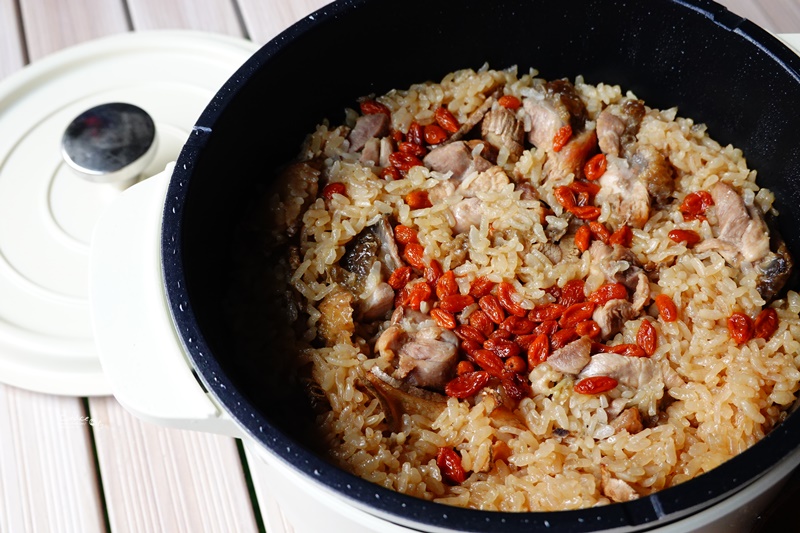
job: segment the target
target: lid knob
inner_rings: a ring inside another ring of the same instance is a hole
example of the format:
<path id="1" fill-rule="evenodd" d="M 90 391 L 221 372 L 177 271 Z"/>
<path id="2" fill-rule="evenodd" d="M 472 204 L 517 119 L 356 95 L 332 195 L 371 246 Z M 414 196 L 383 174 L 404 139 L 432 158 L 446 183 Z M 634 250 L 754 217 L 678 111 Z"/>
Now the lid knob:
<path id="1" fill-rule="evenodd" d="M 124 187 L 130 185 L 144 170 L 154 157 L 156 145 L 156 135 L 154 122 L 147 112 L 135 105 L 124 103 L 107 103 L 92 108 L 80 114 L 67 127 L 62 138 L 62 154 L 67 164 L 81 177 L 94 183 L 112 183 Z"/>

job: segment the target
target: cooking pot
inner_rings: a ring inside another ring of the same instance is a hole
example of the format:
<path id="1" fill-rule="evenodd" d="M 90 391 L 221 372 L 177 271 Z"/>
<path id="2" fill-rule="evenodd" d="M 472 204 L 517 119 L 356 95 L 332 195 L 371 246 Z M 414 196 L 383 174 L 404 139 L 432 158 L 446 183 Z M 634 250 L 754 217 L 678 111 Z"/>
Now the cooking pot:
<path id="1" fill-rule="evenodd" d="M 407 497 L 355 477 L 335 467 L 298 437 L 292 419 L 300 415 L 291 399 L 272 397 L 258 368 L 238 351 L 225 313 L 226 293 L 232 273 L 231 244 L 255 192 L 274 176 L 274 169 L 294 158 L 305 135 L 324 117 L 336 122 L 359 96 L 400 88 L 462 68 L 535 67 L 545 79 L 583 75 L 588 83 L 617 83 L 655 108 L 679 107 L 679 113 L 706 124 L 711 137 L 742 149 L 751 167 L 758 170 L 760 184 L 775 192 L 780 228 L 790 250 L 800 258 L 800 134 L 800 58 L 769 33 L 708 0 L 577 0 L 556 2 L 533 0 L 405 0 L 401 3 L 375 0 L 345 0 L 333 3 L 297 23 L 256 52 L 219 91 L 198 120 L 174 167 L 126 191 L 104 216 L 95 231 L 91 261 L 91 301 L 95 334 L 105 372 L 120 403 L 142 418 L 174 426 L 222 433 L 244 438 L 284 480 L 358 522 L 361 529 L 447 531 L 639 531 L 676 524 L 675 532 L 710 527 L 708 509 L 736 509 L 752 518 L 800 460 L 800 416 L 794 414 L 747 451 L 695 479 L 635 501 L 582 510 L 542 513 L 503 513 L 456 508 Z M 731 514 L 720 530 L 730 531 L 743 520 Z"/>

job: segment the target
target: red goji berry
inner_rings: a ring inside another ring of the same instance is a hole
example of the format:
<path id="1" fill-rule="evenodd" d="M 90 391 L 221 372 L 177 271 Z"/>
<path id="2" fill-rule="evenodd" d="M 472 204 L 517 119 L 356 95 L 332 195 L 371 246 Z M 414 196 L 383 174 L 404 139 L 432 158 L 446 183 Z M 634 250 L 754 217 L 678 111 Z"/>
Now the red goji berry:
<path id="1" fill-rule="evenodd" d="M 676 229 L 670 231 L 668 235 L 669 239 L 677 243 L 685 242 L 687 247 L 689 248 L 698 243 L 702 240 L 701 236 L 696 232 L 692 230 Z"/>
<path id="2" fill-rule="evenodd" d="M 590 245 L 591 237 L 591 231 L 588 225 L 585 224 L 580 226 L 576 232 L 574 239 L 575 245 L 580 252 L 582 253 L 588 250 Z"/>
<path id="3" fill-rule="evenodd" d="M 573 132 L 572 128 L 569 124 L 562 127 L 558 130 L 554 136 L 553 141 L 553 150 L 559 153 L 568 142 L 572 136 Z"/>
<path id="4" fill-rule="evenodd" d="M 474 364 L 471 362 L 466 360 L 462 360 L 457 363 L 456 369 L 456 375 L 459 376 L 472 372 L 476 371 Z"/>
<path id="5" fill-rule="evenodd" d="M 485 277 L 478 277 L 471 283 L 470 287 L 469 294 L 475 298 L 478 299 L 491 293 L 496 284 L 492 281 Z"/>
<path id="6" fill-rule="evenodd" d="M 420 124 L 413 120 L 409 126 L 408 131 L 406 137 L 406 142 L 412 143 L 421 147 L 424 141 L 424 132 L 423 128 Z M 397 148 L 401 149 L 400 147 Z"/>
<path id="7" fill-rule="evenodd" d="M 448 396 L 463 399 L 472 396 L 482 389 L 487 384 L 490 379 L 490 375 L 485 371 L 473 371 L 475 372 L 466 373 L 458 376 L 446 384 L 445 388 L 445 392 Z"/>
<path id="8" fill-rule="evenodd" d="M 546 361 L 550 354 L 550 343 L 546 334 L 538 334 L 535 338 L 529 345 L 527 349 L 528 368 L 533 368 Z"/>
<path id="9" fill-rule="evenodd" d="M 515 96 L 511 95 L 502 95 L 498 100 L 498 104 L 503 107 L 513 110 L 517 110 L 521 107 L 522 103 L 520 99 Z"/>
<path id="10" fill-rule="evenodd" d="M 607 229 L 605 225 L 601 223 L 596 221 L 591 221 L 588 225 L 594 238 L 598 239 L 602 242 L 607 244 L 612 233 Z"/>
<path id="11" fill-rule="evenodd" d="M 437 145 L 445 141 L 449 136 L 446 130 L 437 124 L 429 124 L 424 127 L 424 138 L 426 143 L 430 145 Z"/>
<path id="12" fill-rule="evenodd" d="M 335 194 L 339 194 L 343 196 L 347 196 L 346 187 L 343 183 L 340 182 L 328 183 L 323 189 L 322 195 L 326 200 L 330 201 Z"/>
<path id="13" fill-rule="evenodd" d="M 391 116 L 391 112 L 389 108 L 385 105 L 376 101 L 372 100 L 364 100 L 359 103 L 360 110 L 362 115 L 375 114 L 386 114 L 387 116 Z"/>
<path id="14" fill-rule="evenodd" d="M 501 378 L 501 384 L 507 396 L 513 400 L 518 401 L 527 396 L 528 389 L 526 381 L 517 373 L 507 371 Z"/>
<path id="15" fill-rule="evenodd" d="M 500 328 L 516 335 L 524 335 L 532 332 L 535 325 L 535 323 L 527 318 L 511 315 L 500 324 Z"/>
<path id="16" fill-rule="evenodd" d="M 737 345 L 743 344 L 750 340 L 753 336 L 753 323 L 749 316 L 740 312 L 734 312 L 728 319 L 727 323 L 730 336 L 735 341 Z"/>
<path id="17" fill-rule="evenodd" d="M 607 166 L 607 160 L 604 154 L 601 153 L 594 156 L 588 160 L 584 167 L 584 175 L 587 180 L 597 180 L 605 173 Z"/>
<path id="18" fill-rule="evenodd" d="M 568 210 L 577 218 L 583 220 L 595 220 L 600 217 L 601 212 L 601 208 L 594 206 L 585 205 L 583 206 L 576 206 Z"/>
<path id="19" fill-rule="evenodd" d="M 406 204 L 413 210 L 427 208 L 431 207 L 433 205 L 430 201 L 428 191 L 415 190 L 407 194 L 404 199 Z"/>
<path id="20" fill-rule="evenodd" d="M 665 322 L 672 322 L 677 320 L 678 316 L 678 309 L 671 297 L 665 294 L 659 294 L 654 299 L 657 308 L 660 316 Z"/>
<path id="21" fill-rule="evenodd" d="M 535 327 L 532 333 L 535 334 L 544 334 L 548 336 L 552 336 L 559 329 L 557 321 L 553 320 L 547 320 Z"/>
<path id="22" fill-rule="evenodd" d="M 405 246 L 403 253 L 403 258 L 412 266 L 422 270 L 427 266 L 424 260 L 424 247 L 418 243 L 410 243 Z"/>
<path id="23" fill-rule="evenodd" d="M 515 292 L 514 288 L 509 282 L 501 282 L 498 287 L 497 292 L 497 298 L 502 307 L 509 313 L 519 317 L 523 317 L 527 314 L 527 310 L 514 301 L 513 296 Z"/>
<path id="24" fill-rule="evenodd" d="M 455 328 L 454 332 L 461 340 L 468 339 L 481 344 L 482 348 L 487 339 L 487 336 L 483 334 L 480 330 L 468 324 L 460 324 Z"/>
<path id="25" fill-rule="evenodd" d="M 576 207 L 575 196 L 574 192 L 569 187 L 565 186 L 559 186 L 554 189 L 553 193 L 556 199 L 562 206 L 565 210 L 569 211 L 575 207 Z"/>
<path id="26" fill-rule="evenodd" d="M 606 376 L 594 376 L 582 379 L 574 384 L 574 390 L 576 393 L 589 395 L 602 393 L 612 390 L 617 387 L 618 383 L 616 379 Z"/>
<path id="27" fill-rule="evenodd" d="M 585 293 L 585 282 L 580 279 L 568 281 L 561 290 L 561 294 L 558 301 L 559 304 L 565 306 L 565 308 L 577 303 L 583 302 L 586 298 Z"/>
<path id="28" fill-rule="evenodd" d="M 428 151 L 420 144 L 415 143 L 406 141 L 398 143 L 398 150 L 403 153 L 412 155 L 418 158 L 423 157 Z"/>
<path id="29" fill-rule="evenodd" d="M 552 334 L 550 338 L 550 348 L 553 350 L 563 347 L 575 340 L 579 337 L 574 327 L 571 328 L 561 329 Z"/>
<path id="30" fill-rule="evenodd" d="M 578 323 L 591 318 L 597 305 L 595 302 L 589 301 L 574 304 L 566 309 L 559 320 L 559 326 L 563 328 L 570 328 L 576 326 Z"/>
<path id="31" fill-rule="evenodd" d="M 439 107 L 434 113 L 434 118 L 438 124 L 445 130 L 451 133 L 457 132 L 460 128 L 460 124 L 453 114 L 445 107 Z"/>
<path id="32" fill-rule="evenodd" d="M 388 279 L 388 283 L 394 290 L 398 290 L 404 287 L 410 280 L 413 274 L 412 267 L 408 266 L 403 266 L 394 270 Z"/>
<path id="33" fill-rule="evenodd" d="M 418 242 L 417 231 L 410 227 L 403 225 L 398 225 L 394 227 L 394 232 L 395 240 L 399 243 L 405 245 Z"/>
<path id="34" fill-rule="evenodd" d="M 516 373 L 520 373 L 524 372 L 527 368 L 527 364 L 523 358 L 518 355 L 514 355 L 506 359 L 504 363 L 504 368 L 508 371 Z"/>
<path id="35" fill-rule="evenodd" d="M 534 307 L 528 314 L 529 319 L 535 322 L 541 322 L 559 319 L 566 308 L 565 306 L 560 304 L 551 303 L 549 304 L 541 304 Z"/>
<path id="36" fill-rule="evenodd" d="M 420 281 L 406 287 L 411 287 L 409 289 L 407 305 L 415 310 L 419 310 L 422 302 L 430 300 L 433 294 L 433 291 L 430 285 L 425 281 Z"/>
<path id="37" fill-rule="evenodd" d="M 402 178 L 400 171 L 396 167 L 392 166 L 388 166 L 382 170 L 380 175 L 382 179 L 389 180 L 398 180 Z"/>
<path id="38" fill-rule="evenodd" d="M 486 349 L 480 349 L 472 353 L 473 362 L 489 373 L 491 376 L 500 377 L 504 372 L 504 367 L 502 359 L 498 355 L 491 351 Z"/>
<path id="39" fill-rule="evenodd" d="M 776 310 L 772 308 L 766 308 L 761 311 L 754 321 L 754 337 L 768 340 L 777 331 L 779 324 L 779 318 Z"/>
<path id="40" fill-rule="evenodd" d="M 594 302 L 599 306 L 603 306 L 609 301 L 617 299 L 622 299 L 626 300 L 628 297 L 628 292 L 626 287 L 621 283 L 608 283 L 603 285 L 602 285 L 588 296 L 587 300 Z"/>
<path id="41" fill-rule="evenodd" d="M 637 333 L 636 342 L 642 349 L 647 356 L 651 356 L 655 353 L 657 346 L 657 331 L 650 321 L 644 319 L 641 324 Z"/>
<path id="42" fill-rule="evenodd" d="M 687 194 L 679 208 L 685 221 L 694 220 L 705 220 L 705 212 L 708 207 L 714 205 L 713 197 L 706 191 L 698 191 Z"/>
<path id="43" fill-rule="evenodd" d="M 495 325 L 484 311 L 479 309 L 469 314 L 469 324 L 476 328 L 488 337 L 494 330 Z"/>
<path id="44" fill-rule="evenodd" d="M 578 335 L 582 337 L 587 336 L 591 338 L 598 338 L 602 332 L 600 326 L 593 320 L 585 320 L 575 325 L 575 330 Z"/>
<path id="45" fill-rule="evenodd" d="M 435 308 L 430 311 L 431 316 L 438 326 L 442 327 L 443 329 L 447 329 L 451 330 L 456 328 L 457 324 L 456 320 L 453 314 L 440 308 Z"/>
<path id="46" fill-rule="evenodd" d="M 474 304 L 474 299 L 468 295 L 462 295 L 457 293 L 453 294 L 447 295 L 440 299 L 439 306 L 446 311 L 454 313 L 458 313 L 464 310 L 468 306 Z"/>
<path id="47" fill-rule="evenodd" d="M 447 296 L 458 294 L 459 291 L 457 282 L 455 278 L 455 273 L 451 270 L 443 273 L 436 282 L 436 295 L 441 300 Z"/>
<path id="48" fill-rule="evenodd" d="M 489 294 L 480 298 L 478 301 L 480 307 L 495 324 L 501 324 L 506 317 L 506 314 L 497 298 L 493 295 Z"/>
<path id="49" fill-rule="evenodd" d="M 443 274 L 443 270 L 440 263 L 436 259 L 432 259 L 427 267 L 424 272 L 424 276 L 427 281 L 432 284 L 436 284 L 438 280 Z"/>
<path id="50" fill-rule="evenodd" d="M 644 357 L 646 353 L 643 348 L 635 344 L 626 343 L 609 347 L 607 351 L 611 353 L 633 357 Z"/>
<path id="51" fill-rule="evenodd" d="M 608 239 L 608 243 L 612 245 L 616 244 L 629 248 L 631 247 L 633 236 L 633 232 L 631 228 L 626 224 L 617 229 Z"/>
<path id="52" fill-rule="evenodd" d="M 488 338 L 483 344 L 484 349 L 487 349 L 493 352 L 501 358 L 505 359 L 519 354 L 521 350 L 520 346 L 511 340 L 499 338 Z"/>
<path id="53" fill-rule="evenodd" d="M 400 171 L 402 172 L 406 172 L 415 166 L 422 166 L 423 164 L 419 158 L 411 154 L 398 151 L 389 155 L 389 163 Z"/>

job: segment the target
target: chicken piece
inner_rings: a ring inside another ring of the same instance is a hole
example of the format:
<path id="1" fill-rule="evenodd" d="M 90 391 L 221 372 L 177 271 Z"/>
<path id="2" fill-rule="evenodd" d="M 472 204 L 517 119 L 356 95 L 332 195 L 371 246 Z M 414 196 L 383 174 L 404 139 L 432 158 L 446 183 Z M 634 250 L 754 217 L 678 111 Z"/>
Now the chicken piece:
<path id="1" fill-rule="evenodd" d="M 415 386 L 437 389 L 443 389 L 445 384 L 454 376 L 459 339 L 452 331 L 439 327 L 428 315 L 409 309 L 399 307 L 392 316 L 392 324 L 381 334 L 376 343 L 375 348 L 382 358 L 397 363 L 394 377 Z"/>
<path id="2" fill-rule="evenodd" d="M 472 152 L 467 144 L 462 141 L 457 141 L 439 146 L 433 149 L 424 157 L 423 162 L 425 166 L 434 171 L 442 173 L 452 172 L 451 179 L 460 182 L 463 178 L 476 171 L 480 172 L 489 168 L 492 164 L 480 155 L 473 157 Z"/>
<path id="3" fill-rule="evenodd" d="M 267 197 L 268 206 L 267 211 L 269 217 L 272 242 L 282 243 L 296 234 L 302 221 L 302 215 L 317 196 L 320 171 L 308 162 L 299 162 L 288 165 L 280 174 L 276 181 L 276 190 Z"/>
<path id="4" fill-rule="evenodd" d="M 550 242 L 546 242 L 542 243 L 534 243 L 531 248 L 536 250 L 543 254 L 553 265 L 555 265 L 562 261 L 565 255 L 561 247 L 557 244 Z"/>
<path id="5" fill-rule="evenodd" d="M 380 140 L 380 149 L 378 165 L 383 168 L 388 167 L 390 164 L 389 156 L 394 152 L 394 147 L 392 141 L 390 137 L 382 137 Z"/>
<path id="6" fill-rule="evenodd" d="M 373 137 L 366 142 L 363 148 L 359 160 L 361 164 L 377 166 L 380 161 L 380 155 L 381 139 L 375 138 Z"/>
<path id="7" fill-rule="evenodd" d="M 482 192 L 495 191 L 510 183 L 508 176 L 505 172 L 502 167 L 494 165 L 488 168 L 487 170 L 480 172 L 472 177 L 466 179 L 458 186 L 457 191 L 467 198 L 474 197 L 477 193 Z"/>
<path id="8" fill-rule="evenodd" d="M 601 338 L 605 340 L 609 339 L 621 331 L 625 323 L 633 319 L 638 315 L 638 311 L 634 310 L 633 305 L 626 300 L 620 299 L 615 299 L 607 302 L 602 306 L 596 308 L 591 318 L 597 323 L 601 330 Z"/>
<path id="9" fill-rule="evenodd" d="M 612 477 L 610 473 L 605 465 L 601 465 L 601 490 L 604 495 L 613 501 L 618 503 L 632 501 L 639 498 L 639 494 L 625 481 Z"/>
<path id="10" fill-rule="evenodd" d="M 665 205 L 674 191 L 674 171 L 672 166 L 658 150 L 648 145 L 639 145 L 630 159 L 632 171 L 644 185 L 650 197 L 659 205 Z"/>
<path id="11" fill-rule="evenodd" d="M 600 206 L 607 203 L 611 208 L 608 223 L 613 231 L 626 224 L 634 228 L 642 228 L 649 218 L 651 200 L 645 183 L 637 177 L 627 160 L 613 156 L 607 156 L 607 169 L 598 181 L 600 189 L 595 198 L 595 205 Z"/>
<path id="12" fill-rule="evenodd" d="M 582 337 L 562 347 L 555 350 L 547 359 L 547 363 L 554 369 L 565 374 L 572 374 L 576 375 L 591 361 L 591 341 L 589 337 Z"/>
<path id="13" fill-rule="evenodd" d="M 631 357 L 614 353 L 598 353 L 593 355 L 590 362 L 578 375 L 579 379 L 595 376 L 608 376 L 617 380 L 619 384 L 635 389 L 650 383 L 652 379 L 660 378 L 660 371 L 655 362 L 648 358 Z"/>
<path id="14" fill-rule="evenodd" d="M 545 177 L 545 182 L 557 186 L 566 184 L 570 175 L 577 179 L 581 178 L 583 174 L 583 168 L 590 155 L 595 152 L 597 144 L 596 132 L 592 130 L 586 130 L 572 137 L 559 152 L 549 152 L 543 167 L 543 173 Z"/>
<path id="15" fill-rule="evenodd" d="M 455 131 L 445 143 L 450 143 L 458 141 L 471 131 L 473 128 L 483 120 L 485 116 L 492 108 L 494 103 L 499 95 L 501 90 L 496 90 L 474 111 L 470 115 L 459 128 L 456 132 Z"/>
<path id="16" fill-rule="evenodd" d="M 422 415 L 433 421 L 439 416 L 446 406 L 447 397 L 422 389 L 410 386 L 399 380 L 393 378 L 376 367 L 372 367 L 371 371 L 366 374 L 366 387 L 381 403 L 389 430 L 396 433 L 402 430 L 402 414 L 407 413 L 413 415 Z"/>
<path id="17" fill-rule="evenodd" d="M 515 162 L 521 155 L 524 150 L 524 126 L 522 122 L 517 119 L 514 112 L 504 107 L 497 107 L 499 108 L 487 112 L 483 120 L 481 130 L 481 136 L 491 145 L 498 149 L 506 148 L 510 155 L 510 162 Z"/>
<path id="18" fill-rule="evenodd" d="M 589 249 L 591 260 L 590 269 L 593 275 L 600 272 L 608 283 L 620 282 L 632 293 L 632 312 L 637 313 L 646 306 L 650 299 L 650 287 L 649 280 L 643 269 L 641 268 L 635 255 L 628 249 L 619 245 L 610 246 L 599 241 L 593 241 Z"/>
<path id="19" fill-rule="evenodd" d="M 392 309 L 394 305 L 395 292 L 389 284 L 385 282 L 379 282 L 376 286 L 359 304 L 359 315 L 361 320 L 366 321 L 371 321 L 384 318 Z"/>
<path id="20" fill-rule="evenodd" d="M 388 217 L 384 216 L 375 224 L 371 226 L 380 244 L 379 253 L 378 258 L 386 269 L 386 273 L 390 274 L 395 270 L 404 264 L 400 256 L 399 250 L 394 236 L 394 232 L 389 222 Z"/>
<path id="21" fill-rule="evenodd" d="M 465 198 L 452 206 L 451 211 L 454 217 L 455 223 L 452 229 L 455 234 L 467 233 L 473 225 L 479 228 L 483 215 L 483 203 L 480 199 L 472 197 L 473 198 Z"/>
<path id="22" fill-rule="evenodd" d="M 339 287 L 323 298 L 318 307 L 320 317 L 317 323 L 318 336 L 325 342 L 327 346 L 332 346 L 351 337 L 355 330 L 352 305 L 354 297 L 351 292 L 343 288 Z"/>
<path id="23" fill-rule="evenodd" d="M 553 149 L 553 140 L 560 129 L 569 123 L 569 119 L 564 120 L 557 107 L 557 103 L 551 99 L 547 99 L 544 95 L 538 95 L 523 100 L 523 105 L 530 118 L 530 129 L 528 133 L 528 141 L 537 148 L 551 153 Z"/>
<path id="24" fill-rule="evenodd" d="M 625 156 L 636 141 L 637 134 L 646 111 L 643 102 L 639 100 L 627 100 L 619 104 L 612 104 L 602 111 L 597 118 L 596 126 L 600 150 L 607 155 L 620 156 Z"/>
<path id="25" fill-rule="evenodd" d="M 389 133 L 390 117 L 383 113 L 376 113 L 359 116 L 355 125 L 348 136 L 350 144 L 349 150 L 351 153 L 361 151 L 370 139 L 378 137 L 383 137 Z"/>
<path id="26" fill-rule="evenodd" d="M 761 214 L 754 205 L 748 209 L 739 193 L 726 183 L 718 182 L 709 191 L 713 199 L 718 223 L 718 236 L 714 239 L 708 239 L 695 246 L 695 251 L 703 251 L 715 249 L 733 266 L 738 267 L 742 261 L 755 262 L 765 257 L 769 252 L 769 233 Z"/>
<path id="27" fill-rule="evenodd" d="M 635 407 L 631 407 L 624 410 L 615 418 L 609 424 L 618 432 L 625 430 L 626 431 L 631 434 L 635 434 L 641 431 L 644 427 L 642 423 L 642 418 L 639 409 Z"/>

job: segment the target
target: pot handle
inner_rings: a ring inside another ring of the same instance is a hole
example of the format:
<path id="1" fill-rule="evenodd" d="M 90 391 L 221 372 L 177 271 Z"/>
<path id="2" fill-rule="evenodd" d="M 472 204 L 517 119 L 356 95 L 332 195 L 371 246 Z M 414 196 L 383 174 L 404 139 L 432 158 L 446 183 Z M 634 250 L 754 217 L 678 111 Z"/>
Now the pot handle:
<path id="1" fill-rule="evenodd" d="M 94 336 L 103 370 L 115 397 L 124 408 L 142 420 L 170 427 L 217 433 L 239 438 L 244 435 L 239 426 L 200 385 L 174 328 L 172 318 L 168 309 L 161 271 L 160 236 L 163 204 L 174 163 L 170 163 L 163 172 L 131 187 L 118 196 L 103 213 L 94 229 L 90 257 L 90 277 L 89 298 Z"/>

